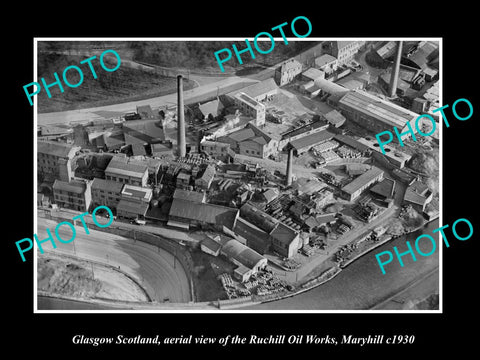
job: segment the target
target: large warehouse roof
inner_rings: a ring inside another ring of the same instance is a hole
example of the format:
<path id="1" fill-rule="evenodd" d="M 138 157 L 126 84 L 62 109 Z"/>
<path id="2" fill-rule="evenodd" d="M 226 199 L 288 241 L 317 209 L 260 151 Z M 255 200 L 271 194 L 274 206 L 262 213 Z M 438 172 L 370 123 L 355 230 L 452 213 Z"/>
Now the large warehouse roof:
<path id="1" fill-rule="evenodd" d="M 406 123 L 418 117 L 419 115 L 402 107 L 361 90 L 354 90 L 349 92 L 340 99 L 339 104 L 340 105 L 374 118 L 390 126 L 394 126 L 399 129 L 403 129 Z"/>
<path id="2" fill-rule="evenodd" d="M 138 177 L 142 177 L 147 170 L 147 166 L 145 165 L 131 163 L 127 163 L 127 159 L 120 158 L 115 156 L 110 162 L 105 171 L 107 173 L 129 176 Z"/>
<path id="3" fill-rule="evenodd" d="M 317 78 L 314 82 L 314 84 L 318 86 L 322 91 L 331 95 L 336 94 L 344 94 L 349 92 L 350 90 L 344 87 L 329 80 L 327 80 L 323 78 Z"/>
<path id="4" fill-rule="evenodd" d="M 174 198 L 170 209 L 169 216 L 172 217 L 176 217 L 192 221 L 198 221 L 204 223 L 220 225 L 224 225 L 229 228 L 232 229 L 239 209 L 204 203 L 199 203 L 177 198 Z"/>
<path id="5" fill-rule="evenodd" d="M 327 130 L 323 130 L 316 133 L 311 134 L 301 138 L 294 140 L 290 142 L 291 146 L 297 150 L 297 151 L 303 149 L 308 148 L 327 141 L 332 139 L 335 135 Z"/>
<path id="6" fill-rule="evenodd" d="M 383 173 L 383 170 L 380 169 L 376 167 L 371 167 L 373 168 L 369 170 L 363 174 L 356 178 L 351 182 L 342 188 L 341 190 L 349 194 L 353 194 L 354 193 L 367 184 L 368 184 Z"/>
<path id="7" fill-rule="evenodd" d="M 267 262 L 267 259 L 252 249 L 244 245 L 236 240 L 232 239 L 225 244 L 222 248 L 222 252 L 229 257 L 234 259 L 251 270 L 261 262 Z"/>

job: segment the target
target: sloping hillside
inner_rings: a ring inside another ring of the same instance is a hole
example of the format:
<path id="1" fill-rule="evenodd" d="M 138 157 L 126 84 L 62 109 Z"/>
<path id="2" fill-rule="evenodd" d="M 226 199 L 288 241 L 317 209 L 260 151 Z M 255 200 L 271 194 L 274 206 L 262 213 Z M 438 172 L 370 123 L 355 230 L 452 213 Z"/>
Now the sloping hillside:
<path id="1" fill-rule="evenodd" d="M 40 113 L 78 109 L 112 104 L 123 101 L 141 100 L 150 97 L 159 96 L 174 92 L 176 88 L 176 79 L 143 70 L 122 66 L 114 72 L 107 72 L 99 65 L 98 58 L 92 62 L 98 79 L 94 79 L 87 64 L 79 64 L 88 56 L 67 55 L 55 53 L 38 53 L 38 80 L 44 77 L 47 84 L 55 82 L 54 73 L 55 71 L 61 80 L 63 71 L 68 65 L 75 65 L 82 69 L 84 78 L 82 83 L 78 87 L 72 88 L 65 85 L 62 79 L 63 94 L 57 85 L 50 88 L 51 98 L 49 98 L 44 88 L 37 96 L 38 106 Z M 69 70 L 67 79 L 72 85 L 80 82 L 80 75 L 74 70 Z M 185 79 L 183 88 L 187 90 L 194 87 L 194 83 Z M 106 67 L 115 68 L 115 63 Z"/>

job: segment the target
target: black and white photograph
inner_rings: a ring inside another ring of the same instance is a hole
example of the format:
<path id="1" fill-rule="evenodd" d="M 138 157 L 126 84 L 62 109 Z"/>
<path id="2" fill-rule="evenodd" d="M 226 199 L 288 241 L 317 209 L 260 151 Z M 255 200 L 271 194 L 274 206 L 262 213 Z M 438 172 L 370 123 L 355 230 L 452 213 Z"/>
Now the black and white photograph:
<path id="1" fill-rule="evenodd" d="M 37 212 L 36 292 L 38 310 L 102 310 L 191 311 L 359 310 L 428 311 L 440 310 L 438 234 L 441 194 L 439 185 L 441 169 L 439 131 L 441 95 L 441 39 L 316 40 L 272 39 L 266 37 L 247 40 L 147 41 L 114 40 L 36 40 L 37 76 L 41 81 L 26 88 L 37 100 L 36 182 Z"/>
<path id="2" fill-rule="evenodd" d="M 56 359 L 67 356 L 95 358 L 148 358 L 317 357 L 439 356 L 453 350 L 463 354 L 473 353 L 478 331 L 469 324 L 475 320 L 479 223 L 477 186 L 478 100 L 474 13 L 472 6 L 410 3 L 211 3 L 44 4 L 30 5 L 13 13 L 15 22 L 4 21 L 3 143 L 4 235 L 4 296 L 5 352 Z"/>

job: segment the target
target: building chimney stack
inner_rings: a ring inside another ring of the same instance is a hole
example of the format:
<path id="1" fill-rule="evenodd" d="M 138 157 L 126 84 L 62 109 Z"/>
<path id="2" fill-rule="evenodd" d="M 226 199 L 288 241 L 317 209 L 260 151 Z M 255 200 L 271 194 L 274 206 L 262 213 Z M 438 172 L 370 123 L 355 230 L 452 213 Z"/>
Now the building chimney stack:
<path id="1" fill-rule="evenodd" d="M 287 167 L 286 172 L 286 185 L 289 186 L 292 184 L 293 172 L 293 148 L 290 147 L 288 151 Z"/>
<path id="2" fill-rule="evenodd" d="M 395 61 L 393 65 L 391 76 L 388 93 L 389 97 L 393 97 L 396 95 L 398 79 L 399 75 L 400 65 L 402 54 L 402 50 L 403 44 L 400 40 L 397 44 L 397 49 L 395 59 Z"/>
<path id="3" fill-rule="evenodd" d="M 177 78 L 177 141 L 178 157 L 186 157 L 186 151 L 185 128 L 184 111 L 183 88 L 183 79 L 182 75 L 178 75 Z"/>

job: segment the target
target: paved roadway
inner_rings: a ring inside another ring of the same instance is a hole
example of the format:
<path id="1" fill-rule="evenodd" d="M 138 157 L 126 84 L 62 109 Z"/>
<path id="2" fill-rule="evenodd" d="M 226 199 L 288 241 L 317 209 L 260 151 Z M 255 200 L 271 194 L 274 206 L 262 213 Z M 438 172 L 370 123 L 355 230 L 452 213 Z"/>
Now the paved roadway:
<path id="1" fill-rule="evenodd" d="M 168 105 L 176 104 L 176 93 L 143 100 L 126 102 L 117 104 L 90 108 L 66 111 L 38 114 L 37 119 L 37 125 L 67 124 L 71 122 L 85 122 L 96 119 L 100 119 L 116 117 L 135 110 L 136 106 L 149 105 L 153 108 L 159 108 Z M 279 66 L 280 63 L 269 67 L 255 74 L 247 75 L 242 77 L 236 76 L 212 76 L 196 74 L 190 74 L 190 78 L 201 86 L 184 92 L 184 100 L 186 105 L 191 103 L 200 102 L 212 97 L 218 93 L 223 94 L 239 89 L 274 76 L 275 69 Z M 135 62 L 128 59 L 122 59 L 123 64 L 135 68 L 149 67 Z M 87 51 L 76 52 L 73 50 L 68 52 L 87 56 L 94 55 L 99 55 L 102 51 L 99 50 L 95 52 Z M 314 48 L 307 50 L 295 57 L 299 59 L 319 48 L 320 44 Z"/>
<path id="2" fill-rule="evenodd" d="M 172 302 L 186 303 L 192 300 L 190 295 L 189 282 L 184 269 L 178 261 L 169 253 L 162 249 L 141 242 L 110 234 L 89 229 L 90 235 L 86 234 L 82 226 L 76 226 L 76 239 L 67 245 L 56 240 L 57 248 L 53 251 L 74 255 L 87 260 L 91 260 L 119 267 L 139 282 L 145 289 L 153 300 L 162 302 L 167 298 Z M 53 233 L 58 222 L 38 217 L 38 225 L 37 234 L 40 240 L 47 238 L 46 227 Z M 71 229 L 67 226 L 63 226 L 58 230 L 61 237 L 68 240 L 71 236 Z M 44 244 L 45 249 L 51 250 L 52 245 L 49 241 Z M 39 252 L 37 256 L 43 256 Z"/>
<path id="3" fill-rule="evenodd" d="M 159 108 L 168 105 L 175 105 L 177 100 L 176 92 L 168 95 L 143 100 L 133 101 L 91 108 L 81 109 L 66 111 L 38 114 L 37 119 L 37 125 L 60 124 L 67 124 L 71 122 L 77 122 L 116 117 L 135 110 L 136 106 L 149 105 L 153 108 Z M 207 99 L 216 95 L 217 93 L 222 94 L 233 91 L 254 83 L 259 81 L 251 79 L 232 76 L 191 89 L 184 92 L 184 100 L 186 105 Z"/>

